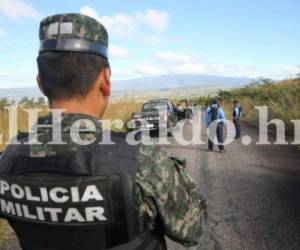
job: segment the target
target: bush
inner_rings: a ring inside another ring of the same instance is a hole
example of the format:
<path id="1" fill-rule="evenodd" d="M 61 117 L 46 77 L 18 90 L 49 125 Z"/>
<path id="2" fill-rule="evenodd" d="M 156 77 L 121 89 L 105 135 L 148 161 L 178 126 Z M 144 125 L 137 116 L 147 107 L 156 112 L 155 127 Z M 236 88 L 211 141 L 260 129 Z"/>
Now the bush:
<path id="1" fill-rule="evenodd" d="M 269 120 L 274 119 L 280 119 L 285 122 L 288 135 L 293 135 L 294 126 L 291 120 L 300 119 L 300 79 L 296 79 L 286 80 L 279 83 L 275 83 L 268 79 L 262 78 L 254 82 L 243 88 L 234 89 L 231 91 L 219 91 L 218 95 L 220 99 L 222 99 L 227 115 L 231 118 L 232 102 L 234 99 L 238 99 L 243 110 L 243 119 L 244 121 L 253 125 L 258 125 L 258 112 L 255 108 L 255 106 L 268 106 L 269 110 Z"/>

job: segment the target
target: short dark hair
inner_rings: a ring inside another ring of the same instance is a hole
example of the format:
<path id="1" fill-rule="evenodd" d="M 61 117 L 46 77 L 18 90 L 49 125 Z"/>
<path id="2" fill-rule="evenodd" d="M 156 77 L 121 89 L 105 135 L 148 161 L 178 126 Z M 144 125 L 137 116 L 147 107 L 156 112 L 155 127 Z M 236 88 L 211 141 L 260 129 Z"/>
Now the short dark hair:
<path id="1" fill-rule="evenodd" d="M 44 52 L 39 55 L 37 61 L 41 86 L 46 96 L 51 100 L 57 100 L 70 99 L 76 97 L 85 97 L 94 85 L 101 70 L 110 66 L 107 59 L 93 54 L 74 52 Z"/>
<path id="2" fill-rule="evenodd" d="M 211 100 L 211 105 L 213 105 L 218 104 L 218 100 L 214 98 L 214 99 Z"/>
<path id="3" fill-rule="evenodd" d="M 234 100 L 233 103 L 234 104 L 238 104 L 239 103 L 238 100 Z"/>

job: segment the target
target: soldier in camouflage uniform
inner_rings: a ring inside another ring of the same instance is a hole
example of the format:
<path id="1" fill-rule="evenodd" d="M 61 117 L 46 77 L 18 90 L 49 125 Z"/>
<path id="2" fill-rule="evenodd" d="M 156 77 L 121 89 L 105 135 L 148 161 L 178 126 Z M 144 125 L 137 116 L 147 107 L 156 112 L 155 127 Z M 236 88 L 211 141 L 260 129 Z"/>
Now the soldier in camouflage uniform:
<path id="1" fill-rule="evenodd" d="M 182 161 L 170 156 L 159 146 L 140 145 L 132 146 L 127 143 L 125 134 L 112 132 L 111 139 L 114 144 L 101 144 L 105 133 L 99 121 L 105 111 L 110 94 L 110 71 L 107 54 L 108 46 L 108 35 L 104 27 L 97 21 L 87 16 L 76 14 L 67 14 L 48 17 L 41 22 L 40 31 L 41 48 L 38 60 L 39 74 L 38 80 L 41 90 L 49 98 L 50 108 L 57 109 L 65 109 L 61 120 L 55 119 L 54 114 L 40 118 L 38 122 L 37 137 L 40 144 L 35 143 L 30 145 L 23 143 L 29 141 L 29 135 L 18 136 L 21 145 L 9 145 L 0 160 L 0 215 L 8 220 L 18 236 L 22 249 L 116 249 L 166 249 L 164 235 L 185 246 L 192 246 L 196 245 L 202 233 L 202 226 L 206 212 L 206 203 L 197 190 L 194 182 L 188 174 Z M 61 143 L 53 143 L 53 128 L 58 125 L 62 127 Z"/>

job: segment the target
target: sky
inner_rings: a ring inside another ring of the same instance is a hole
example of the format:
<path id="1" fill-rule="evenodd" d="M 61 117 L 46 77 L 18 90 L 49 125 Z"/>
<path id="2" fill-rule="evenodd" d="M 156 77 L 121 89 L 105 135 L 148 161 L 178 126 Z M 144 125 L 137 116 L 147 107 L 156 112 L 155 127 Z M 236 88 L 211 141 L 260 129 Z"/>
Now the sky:
<path id="1" fill-rule="evenodd" d="M 256 78 L 262 76 L 275 79 L 280 79 L 293 77 L 300 72 L 299 66 L 300 50 L 300 29 L 299 20 L 300 0 L 277 1 L 273 0 L 190 0 L 183 1 L 165 0 L 120 0 L 116 1 L 96 0 L 74 0 L 70 1 L 48 0 L 0 0 L 0 88 L 24 87 L 35 86 L 35 80 L 37 72 L 36 59 L 38 53 L 39 43 L 38 32 L 40 20 L 47 16 L 59 13 L 81 13 L 94 17 L 106 27 L 109 33 L 110 39 L 109 53 L 113 76 L 113 80 L 118 80 L 149 76 L 172 74 L 210 74 L 217 75 Z"/>

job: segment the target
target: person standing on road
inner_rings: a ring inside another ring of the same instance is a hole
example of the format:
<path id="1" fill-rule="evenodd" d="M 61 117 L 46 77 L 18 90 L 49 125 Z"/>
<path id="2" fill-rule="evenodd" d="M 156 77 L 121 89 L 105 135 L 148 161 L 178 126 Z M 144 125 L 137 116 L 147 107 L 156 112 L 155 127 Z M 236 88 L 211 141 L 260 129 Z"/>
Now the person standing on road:
<path id="1" fill-rule="evenodd" d="M 56 119 L 54 111 L 48 116 L 40 118 L 36 126 L 38 143 L 27 144 L 31 137 L 24 135 L 17 137 L 21 144 L 9 144 L 0 159 L 0 216 L 7 219 L 17 235 L 22 249 L 29 250 L 62 250 L 66 249 L 79 250 L 99 250 L 103 249 L 124 250 L 153 250 L 166 249 L 165 236 L 187 247 L 196 245 L 202 233 L 202 224 L 206 216 L 206 201 L 198 192 L 196 185 L 187 172 L 183 162 L 168 155 L 162 148 L 152 145 L 129 145 L 126 139 L 127 134 L 111 132 L 110 138 L 113 143 L 102 142 L 106 132 L 99 121 L 105 112 L 109 100 L 111 88 L 110 82 L 111 72 L 108 59 L 108 33 L 102 24 L 90 17 L 78 14 L 63 14 L 45 18 L 40 24 L 40 38 L 41 42 L 38 60 L 39 74 L 37 78 L 40 89 L 47 96 L 51 109 L 64 110 L 60 119 Z M 59 127 L 62 142 L 52 142 L 57 135 L 54 131 Z"/>
<path id="2" fill-rule="evenodd" d="M 240 119 L 242 114 L 242 110 L 239 104 L 238 100 L 234 100 L 233 103 L 233 111 L 232 113 L 233 117 L 233 121 L 235 128 L 236 132 L 235 139 L 239 139 L 241 135 Z"/>
<path id="3" fill-rule="evenodd" d="M 218 145 L 219 151 L 220 153 L 224 153 L 225 151 L 223 143 L 224 143 L 223 128 L 225 121 L 226 120 L 224 111 L 220 106 L 217 100 L 213 99 L 210 106 L 206 109 L 205 115 L 205 119 L 206 127 L 210 129 L 209 130 L 208 147 L 209 151 L 213 151 L 214 146 L 214 142 L 213 142 L 216 136 L 217 136 Z"/>

